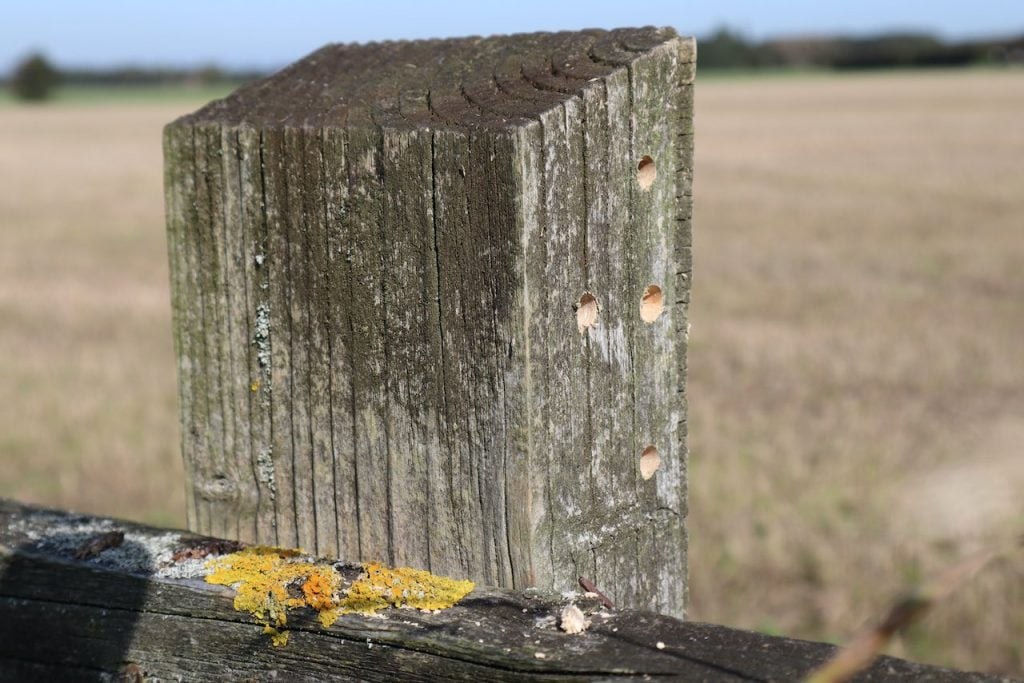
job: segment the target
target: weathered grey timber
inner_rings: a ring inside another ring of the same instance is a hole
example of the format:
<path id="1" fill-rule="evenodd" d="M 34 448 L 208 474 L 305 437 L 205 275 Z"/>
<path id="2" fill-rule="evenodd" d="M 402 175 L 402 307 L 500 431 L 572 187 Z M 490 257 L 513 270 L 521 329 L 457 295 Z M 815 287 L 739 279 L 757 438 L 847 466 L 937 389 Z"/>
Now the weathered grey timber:
<path id="1" fill-rule="evenodd" d="M 165 131 L 167 216 L 184 455 L 188 480 L 188 528 L 201 533 L 303 548 L 319 554 L 408 565 L 504 587 L 568 590 L 581 575 L 598 583 L 619 605 L 683 616 L 686 603 L 686 335 L 691 270 L 692 108 L 695 44 L 669 29 L 650 28 L 324 47 L 301 61 L 169 125 Z"/>
<path id="2" fill-rule="evenodd" d="M 181 681 L 248 680 L 318 681 L 329 680 L 618 680 L 656 676 L 662 680 L 736 681 L 798 680 L 834 653 L 834 646 L 769 636 L 630 610 L 605 610 L 593 597 L 549 595 L 479 587 L 454 607 L 431 614 L 407 609 L 383 611 L 379 616 L 344 615 L 329 630 L 300 609 L 289 614 L 290 639 L 286 647 L 274 648 L 249 615 L 232 609 L 232 590 L 185 577 L 172 550 L 219 543 L 190 534 L 119 521 L 28 507 L 0 499 L 0 681 L 177 680 Z M 883 656 L 856 681 L 994 681 L 998 678 L 925 666 Z M 591 626 L 581 634 L 568 634 L 558 627 L 558 614 L 571 600 L 590 618 Z M 122 543 L 108 550 L 90 541 L 117 533 Z M 94 549 L 85 558 L 80 548 Z"/>

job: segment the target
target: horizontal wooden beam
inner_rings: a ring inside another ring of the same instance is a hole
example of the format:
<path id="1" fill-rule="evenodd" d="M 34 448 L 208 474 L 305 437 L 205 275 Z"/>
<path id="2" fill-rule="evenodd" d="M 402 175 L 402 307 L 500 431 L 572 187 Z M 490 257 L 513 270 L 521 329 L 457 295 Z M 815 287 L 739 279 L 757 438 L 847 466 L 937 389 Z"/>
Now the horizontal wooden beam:
<path id="1" fill-rule="evenodd" d="M 275 648 L 250 614 L 233 609 L 233 590 L 204 582 L 202 573 L 209 558 L 238 549 L 238 544 L 167 529 L 28 506 L 0 499 L 0 680 L 94 680 L 106 673 L 136 681 L 155 677 L 179 680 L 315 680 L 406 680 L 611 679 L 652 676 L 697 680 L 796 680 L 832 654 L 833 646 L 765 635 L 637 611 L 608 608 L 593 594 L 552 595 L 477 587 L 454 607 L 429 613 L 410 609 L 390 609 L 373 616 L 346 614 L 325 630 L 311 608 L 296 609 L 288 616 L 289 642 Z M 860 680 L 984 681 L 992 678 L 928 667 L 883 656 Z M 561 613 L 573 602 L 592 624 L 581 634 L 567 633 L 561 626 Z"/>

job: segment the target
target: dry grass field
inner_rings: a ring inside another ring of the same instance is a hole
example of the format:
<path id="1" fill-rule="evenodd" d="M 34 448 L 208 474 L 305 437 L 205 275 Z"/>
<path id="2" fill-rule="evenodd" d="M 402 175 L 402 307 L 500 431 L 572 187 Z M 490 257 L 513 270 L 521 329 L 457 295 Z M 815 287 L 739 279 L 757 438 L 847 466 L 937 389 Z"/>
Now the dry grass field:
<path id="1" fill-rule="evenodd" d="M 844 641 L 878 615 L 903 588 L 982 546 L 1000 543 L 1024 531 L 1024 87 L 1024 72 L 964 72 L 704 79 L 698 85 L 694 295 L 690 365 L 692 617 L 807 638 Z M 162 211 L 160 126 L 201 102 L 187 99 L 0 108 L 0 496 L 177 525 L 184 523 Z M 966 668 L 1024 674 L 1024 552 L 988 567 L 895 645 L 894 654 Z"/>

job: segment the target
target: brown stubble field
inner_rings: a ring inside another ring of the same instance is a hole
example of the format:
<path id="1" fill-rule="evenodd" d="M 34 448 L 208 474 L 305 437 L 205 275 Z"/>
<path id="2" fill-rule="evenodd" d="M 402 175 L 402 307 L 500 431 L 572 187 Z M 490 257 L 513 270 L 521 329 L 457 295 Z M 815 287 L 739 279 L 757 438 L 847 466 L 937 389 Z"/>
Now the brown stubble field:
<path id="1" fill-rule="evenodd" d="M 1024 531 L 1024 102 L 1024 72 L 940 72 L 861 75 L 698 79 L 694 290 L 690 355 L 691 513 L 691 617 L 807 638 L 843 641 L 883 612 L 899 591 L 979 548 L 998 544 Z M 67 103 L 44 108 L 0 107 L 0 496 L 181 526 L 184 516 L 162 211 L 160 126 L 202 102 L 184 97 L 178 102 Z M 894 654 L 966 668 L 1024 673 L 1024 552 L 992 565 L 942 604 L 893 648 Z"/>

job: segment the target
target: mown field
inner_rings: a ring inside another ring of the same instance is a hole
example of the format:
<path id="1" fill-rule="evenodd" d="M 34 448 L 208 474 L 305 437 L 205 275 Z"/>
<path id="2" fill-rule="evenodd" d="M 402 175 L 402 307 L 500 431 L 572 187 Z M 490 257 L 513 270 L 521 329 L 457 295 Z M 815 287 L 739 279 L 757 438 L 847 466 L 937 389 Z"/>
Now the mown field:
<path id="1" fill-rule="evenodd" d="M 1024 72 L 942 72 L 698 80 L 694 290 L 690 366 L 691 502 L 691 611 L 694 618 L 807 638 L 843 641 L 882 613 L 897 592 L 977 549 L 999 544 L 1024 531 L 1024 100 Z M 72 97 L 47 107 L 0 103 L 0 496 L 180 526 L 184 516 L 162 211 L 160 127 L 210 96 L 205 92 L 105 99 Z M 1024 674 L 1024 552 L 992 565 L 935 610 L 891 651 L 904 657 L 973 669 Z"/>

